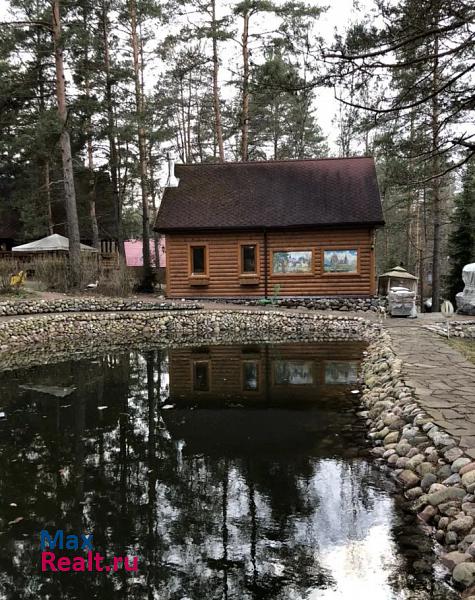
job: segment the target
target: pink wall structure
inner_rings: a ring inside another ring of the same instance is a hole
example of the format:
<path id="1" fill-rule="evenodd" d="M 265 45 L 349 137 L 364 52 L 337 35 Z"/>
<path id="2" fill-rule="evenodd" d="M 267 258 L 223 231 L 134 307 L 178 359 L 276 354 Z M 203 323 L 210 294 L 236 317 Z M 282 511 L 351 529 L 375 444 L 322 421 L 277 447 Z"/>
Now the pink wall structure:
<path id="1" fill-rule="evenodd" d="M 142 240 L 128 240 L 124 242 L 127 266 L 134 267 L 143 267 L 143 247 Z M 166 267 L 165 241 L 164 239 L 159 239 L 159 253 L 160 267 Z M 150 240 L 150 253 L 153 265 L 155 262 L 155 250 L 154 241 Z"/>

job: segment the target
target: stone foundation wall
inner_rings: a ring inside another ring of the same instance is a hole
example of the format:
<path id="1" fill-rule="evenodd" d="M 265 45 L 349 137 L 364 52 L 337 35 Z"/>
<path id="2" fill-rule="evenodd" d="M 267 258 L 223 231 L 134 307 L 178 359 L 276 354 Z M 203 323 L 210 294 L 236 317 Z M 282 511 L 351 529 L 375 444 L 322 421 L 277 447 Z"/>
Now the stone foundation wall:
<path id="1" fill-rule="evenodd" d="M 447 332 L 449 326 L 449 331 L 450 337 L 464 338 L 469 339 L 475 339 L 475 320 L 468 320 L 466 321 L 448 321 L 448 325 L 447 327 L 447 322 L 442 322 L 434 324 L 428 325 L 427 328 L 442 336 L 447 337 Z"/>
<path id="2" fill-rule="evenodd" d="M 384 305 L 384 300 L 377 297 L 368 298 L 348 297 L 311 298 L 297 297 L 295 298 L 277 298 L 269 301 L 275 306 L 286 308 L 296 308 L 301 307 L 309 309 L 322 310 L 345 311 L 361 311 L 365 312 L 370 311 L 376 311 L 379 305 Z M 257 306 L 263 303 L 262 299 L 212 299 L 216 302 L 250 306 Z"/>
<path id="3" fill-rule="evenodd" d="M 139 300 L 98 297 L 70 298 L 66 297 L 61 299 L 51 300 L 30 300 L 0 301 L 0 316 L 9 316 L 52 313 L 79 312 L 125 311 L 146 311 L 169 310 L 184 310 L 199 309 L 201 305 L 191 302 L 172 302 L 168 301 L 160 302 L 147 302 Z"/>

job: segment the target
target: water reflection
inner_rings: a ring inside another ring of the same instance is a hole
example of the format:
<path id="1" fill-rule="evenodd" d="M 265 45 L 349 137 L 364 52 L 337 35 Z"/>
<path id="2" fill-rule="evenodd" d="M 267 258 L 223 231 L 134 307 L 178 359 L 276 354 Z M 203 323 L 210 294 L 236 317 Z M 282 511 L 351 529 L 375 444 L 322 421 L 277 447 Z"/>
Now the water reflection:
<path id="1" fill-rule="evenodd" d="M 385 600 L 451 598 L 451 592 L 437 583 L 430 589 L 430 544 L 389 495 L 387 482 L 373 470 L 364 455 L 364 424 L 358 420 L 351 388 L 362 349 L 358 344 L 308 344 L 300 345 L 192 348 L 125 354 L 1 374 L 0 397 L 7 418 L 1 422 L 0 505 L 0 597 L 69 599 L 102 598 L 181 600 L 221 599 L 282 600 L 357 598 Z M 139 556 L 138 573 L 40 573 L 39 530 L 45 528 L 94 533 L 95 549 L 103 554 Z M 423 552 L 427 560 L 414 571 L 413 563 Z"/>

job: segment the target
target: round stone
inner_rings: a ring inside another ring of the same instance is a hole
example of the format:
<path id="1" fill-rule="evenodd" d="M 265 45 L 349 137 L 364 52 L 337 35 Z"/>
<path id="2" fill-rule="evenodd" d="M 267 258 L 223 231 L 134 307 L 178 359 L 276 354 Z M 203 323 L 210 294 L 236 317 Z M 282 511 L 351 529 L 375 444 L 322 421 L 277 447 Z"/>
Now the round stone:
<path id="1" fill-rule="evenodd" d="M 457 518 L 448 525 L 448 531 L 453 531 L 458 534 L 465 534 L 469 532 L 473 526 L 474 520 L 471 516 L 463 516 Z"/>
<path id="2" fill-rule="evenodd" d="M 442 555 L 441 558 L 441 562 L 450 569 L 453 570 L 455 566 L 463 562 L 471 562 L 471 557 L 469 554 L 457 551 L 453 551 Z"/>
<path id="3" fill-rule="evenodd" d="M 471 562 L 463 562 L 456 565 L 452 573 L 453 579 L 465 587 L 469 587 L 475 583 L 475 563 Z"/>
<path id="4" fill-rule="evenodd" d="M 462 475 L 462 482 L 469 492 L 470 492 L 475 489 L 475 471 L 473 470 L 472 470 L 463 474 Z"/>
<path id="5" fill-rule="evenodd" d="M 454 462 L 454 461 L 463 456 L 463 452 L 460 448 L 456 447 L 453 447 L 445 452 L 444 455 L 445 460 L 450 463 Z"/>
<path id="6" fill-rule="evenodd" d="M 419 487 L 414 487 L 412 488 L 407 490 L 405 494 L 406 497 L 410 500 L 414 500 L 418 498 L 423 495 L 423 490 Z"/>
<path id="7" fill-rule="evenodd" d="M 419 514 L 419 518 L 425 522 L 427 522 L 431 520 L 437 513 L 437 509 L 434 507 L 430 505 L 429 505 L 424 508 L 424 510 Z M 418 488 L 413 488 L 416 489 Z"/>
<path id="8" fill-rule="evenodd" d="M 456 533 L 452 531 L 448 531 L 445 535 L 445 543 L 448 545 L 456 544 L 458 540 L 457 534 Z"/>
<path id="9" fill-rule="evenodd" d="M 445 533 L 443 530 L 439 529 L 438 529 L 435 534 L 435 539 L 440 543 L 444 542 L 445 538 Z"/>
<path id="10" fill-rule="evenodd" d="M 421 464 L 424 460 L 425 458 L 423 454 L 417 454 L 412 457 L 410 457 L 407 464 L 407 468 L 412 469 L 410 470 L 415 470 L 417 466 Z"/>
<path id="11" fill-rule="evenodd" d="M 455 485 L 456 484 L 460 483 L 461 479 L 459 474 L 457 473 L 455 473 L 443 481 L 443 484 L 447 486 Z"/>
<path id="12" fill-rule="evenodd" d="M 429 490 L 432 485 L 437 482 L 437 477 L 432 473 L 427 473 L 422 479 L 421 483 L 421 487 L 425 492 Z"/>
<path id="13" fill-rule="evenodd" d="M 416 467 L 416 471 L 419 475 L 423 477 L 427 474 L 432 473 L 434 473 L 435 469 L 435 467 L 432 463 L 428 462 L 422 462 Z"/>
<path id="14" fill-rule="evenodd" d="M 399 456 L 406 456 L 411 449 L 412 447 L 404 440 L 403 440 L 397 444 L 395 448 L 395 449 Z"/>
<path id="15" fill-rule="evenodd" d="M 462 468 L 463 467 L 469 464 L 471 464 L 471 460 L 469 458 L 465 457 L 461 457 L 457 459 L 452 463 L 451 468 L 452 472 L 459 472 Z"/>
<path id="16" fill-rule="evenodd" d="M 445 529 L 447 528 L 450 521 L 451 520 L 447 517 L 441 517 L 439 520 L 438 525 L 440 529 Z"/>
<path id="17" fill-rule="evenodd" d="M 463 475 L 471 471 L 474 471 L 475 469 L 475 462 L 470 462 L 459 470 L 460 475 Z"/>
<path id="18" fill-rule="evenodd" d="M 430 493 L 427 498 L 429 504 L 436 506 L 443 503 L 453 500 L 461 500 L 465 496 L 465 492 L 463 489 L 454 487 L 446 488 L 442 486 L 444 489 Z M 434 486 L 438 484 L 434 484 L 431 488 L 431 490 Z"/>
<path id="19" fill-rule="evenodd" d="M 399 438 L 399 432 L 397 431 L 392 431 L 385 436 L 383 441 L 384 445 L 392 444 L 397 442 Z"/>
<path id="20" fill-rule="evenodd" d="M 405 469 L 398 475 L 398 479 L 402 484 L 405 489 L 416 487 L 420 481 L 418 476 L 411 470 Z"/>

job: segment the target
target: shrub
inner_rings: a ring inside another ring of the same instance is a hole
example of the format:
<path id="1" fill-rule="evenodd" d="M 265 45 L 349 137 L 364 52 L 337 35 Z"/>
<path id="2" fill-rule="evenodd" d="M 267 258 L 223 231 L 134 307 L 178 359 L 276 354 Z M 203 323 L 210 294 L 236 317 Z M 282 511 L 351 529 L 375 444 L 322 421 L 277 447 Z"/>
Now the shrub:
<path id="1" fill-rule="evenodd" d="M 96 291 L 102 295 L 117 296 L 128 296 L 132 290 L 132 278 L 124 265 L 117 268 L 104 267 L 97 255 L 93 254 L 82 254 L 81 259 L 81 278 L 79 290 L 91 293 Z M 60 255 L 38 257 L 32 264 L 35 274 L 35 279 L 42 283 L 47 290 L 62 292 L 72 291 L 68 257 Z M 87 285 L 98 283 L 97 288 L 88 289 Z"/>
<path id="2" fill-rule="evenodd" d="M 68 291 L 69 287 L 69 268 L 67 256 L 55 255 L 50 256 L 39 256 L 32 261 L 31 267 L 34 272 L 34 276 L 36 280 L 42 283 L 47 290 L 62 292 Z"/>
<path id="3" fill-rule="evenodd" d="M 101 272 L 98 279 L 99 281 L 97 291 L 101 294 L 111 296 L 124 297 L 130 295 L 133 288 L 133 278 L 125 265 L 121 265 L 118 269 L 106 269 Z"/>

